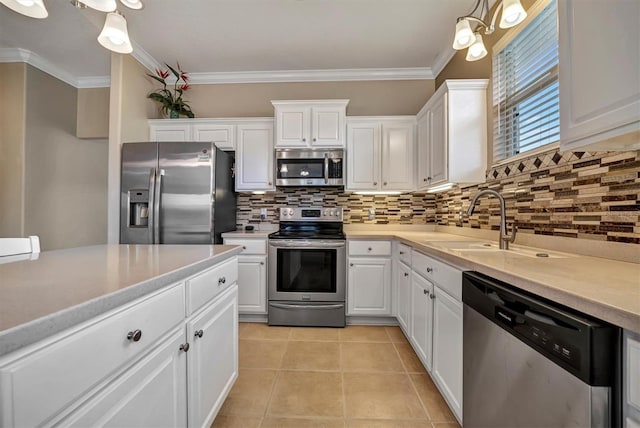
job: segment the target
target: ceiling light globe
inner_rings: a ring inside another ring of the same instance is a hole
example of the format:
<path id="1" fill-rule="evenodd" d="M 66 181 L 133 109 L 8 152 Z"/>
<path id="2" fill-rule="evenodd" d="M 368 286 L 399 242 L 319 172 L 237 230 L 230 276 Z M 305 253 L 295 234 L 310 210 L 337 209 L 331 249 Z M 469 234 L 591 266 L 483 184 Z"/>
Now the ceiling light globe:
<path id="1" fill-rule="evenodd" d="M 117 5 L 115 0 L 79 0 L 87 6 L 93 9 L 104 12 L 111 12 L 116 11 Z"/>
<path id="2" fill-rule="evenodd" d="M 120 0 L 120 4 L 121 3 L 125 6 L 131 9 L 138 10 L 142 9 L 144 5 L 143 4 L 141 0 Z"/>
<path id="3" fill-rule="evenodd" d="M 128 34 L 126 19 L 120 14 L 116 12 L 112 12 L 108 14 L 102 31 L 98 37 L 98 42 L 107 49 L 117 53 L 128 54 L 132 52 L 133 50 Z"/>
<path id="4" fill-rule="evenodd" d="M 467 61 L 476 61 L 481 59 L 486 56 L 488 52 L 483 42 L 481 34 L 477 33 L 475 35 L 475 40 L 468 50 L 466 58 Z"/>
<path id="5" fill-rule="evenodd" d="M 454 38 L 453 49 L 460 50 L 468 47 L 474 42 L 474 36 L 473 32 L 470 27 L 469 21 L 463 18 L 459 20 L 456 24 L 456 30 Z"/>
<path id="6" fill-rule="evenodd" d="M 48 17 L 48 12 L 44 5 L 43 0 L 0 0 L 0 3 L 5 5 L 10 9 L 16 12 L 29 17 L 41 19 Z"/>
<path id="7" fill-rule="evenodd" d="M 512 27 L 519 24 L 524 21 L 527 16 L 527 14 L 520 2 L 520 0 L 503 0 L 503 9 L 500 22 L 499 27 L 504 29 Z"/>

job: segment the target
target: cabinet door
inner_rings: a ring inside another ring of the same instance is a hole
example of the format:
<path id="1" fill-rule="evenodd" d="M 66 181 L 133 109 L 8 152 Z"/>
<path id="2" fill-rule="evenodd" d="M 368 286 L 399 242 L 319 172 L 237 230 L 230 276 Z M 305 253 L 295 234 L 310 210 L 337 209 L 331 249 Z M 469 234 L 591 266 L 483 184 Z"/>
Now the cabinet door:
<path id="1" fill-rule="evenodd" d="M 414 272 L 411 276 L 410 287 L 411 291 L 410 302 L 411 300 L 410 325 L 410 336 L 417 354 L 427 369 L 431 372 L 432 366 L 432 345 L 433 323 L 433 286 L 430 282 L 420 275 Z"/>
<path id="2" fill-rule="evenodd" d="M 297 147 L 308 147 L 311 143 L 309 140 L 311 132 L 311 121 L 310 123 L 311 108 L 307 106 L 278 106 L 276 109 L 276 148 Z"/>
<path id="3" fill-rule="evenodd" d="M 430 164 L 430 116 L 429 111 L 418 120 L 417 129 L 417 150 L 418 154 L 417 177 L 417 190 L 426 190 L 429 186 L 429 178 L 431 177 Z"/>
<path id="4" fill-rule="evenodd" d="M 345 109 L 332 107 L 312 107 L 311 111 L 312 123 L 311 121 L 312 136 L 311 145 L 318 147 L 344 147 Z"/>
<path id="5" fill-rule="evenodd" d="M 263 124 L 256 124 L 238 125 L 237 131 L 238 135 L 236 154 L 236 190 L 250 191 L 261 190 L 274 190 L 273 171 L 273 123 L 265 123 Z"/>
<path id="6" fill-rule="evenodd" d="M 462 365 L 463 327 L 463 304 L 449 295 L 436 286 L 435 291 L 433 334 L 433 365 L 432 376 L 450 407 L 460 421 L 462 417 L 462 377 L 463 369 Z"/>
<path id="7" fill-rule="evenodd" d="M 380 140 L 381 128 L 379 123 L 355 123 L 347 125 L 347 179 L 346 190 L 380 190 L 381 186 L 380 179 Z"/>
<path id="8" fill-rule="evenodd" d="M 623 419 L 625 424 L 625 428 L 631 428 L 640 426 L 640 334 L 634 333 L 626 329 L 624 332 L 623 357 Z"/>
<path id="9" fill-rule="evenodd" d="M 414 177 L 415 153 L 414 128 L 413 123 L 402 123 L 398 124 L 383 124 L 382 128 L 383 132 L 382 147 L 382 190 L 413 190 L 415 178 Z"/>
<path id="10" fill-rule="evenodd" d="M 391 315 L 391 260 L 388 258 L 350 258 L 350 263 L 348 276 L 347 295 L 347 302 L 348 308 L 347 315 Z"/>
<path id="11" fill-rule="evenodd" d="M 150 141 L 165 142 L 173 142 L 192 141 L 192 131 L 191 124 L 183 123 L 166 123 L 168 124 L 156 125 L 150 125 Z"/>
<path id="12" fill-rule="evenodd" d="M 266 306 L 266 293 L 267 289 L 266 282 L 266 256 L 238 256 L 238 305 L 240 313 L 256 313 L 263 314 L 267 313 Z"/>
<path id="13" fill-rule="evenodd" d="M 640 2 L 633 0 L 611 2 L 610 0 L 567 0 L 558 2 L 559 26 L 559 45 L 560 133 L 562 150 L 576 149 L 631 132 L 637 133 L 629 141 L 628 150 L 640 149 L 640 54 L 640 24 Z M 620 142 L 611 141 L 595 147 L 604 150 L 625 149 Z M 598 37 L 593 37 L 593 28 L 598 28 Z"/>
<path id="14" fill-rule="evenodd" d="M 427 177 L 430 186 L 445 183 L 448 178 L 448 135 L 447 94 L 445 93 L 441 98 L 434 102 L 433 106 L 429 113 L 430 115 L 430 137 L 429 142 L 430 176 Z"/>
<path id="15" fill-rule="evenodd" d="M 187 323 L 187 339 L 192 344 L 187 354 L 187 369 L 189 406 L 188 413 L 188 427 L 202 427 L 211 425 L 238 375 L 238 325 L 237 284 L 233 286 Z"/>
<path id="16" fill-rule="evenodd" d="M 200 142 L 213 142 L 216 146 L 222 150 L 235 151 L 236 147 L 235 142 L 235 125 L 211 124 L 195 124 L 193 127 L 193 140 Z"/>
<path id="17" fill-rule="evenodd" d="M 180 325 L 158 348 L 153 350 L 142 360 L 113 381 L 105 390 L 62 422 L 63 426 L 87 427 L 92 426 L 117 427 L 129 426 L 150 427 L 167 427 L 186 426 L 187 422 L 187 355 L 179 348 L 185 341 L 184 325 Z"/>
<path id="18" fill-rule="evenodd" d="M 398 262 L 397 278 L 396 282 L 397 286 L 397 317 L 401 327 L 409 337 L 410 334 L 410 323 L 409 319 L 410 315 L 411 270 L 403 262 Z"/>

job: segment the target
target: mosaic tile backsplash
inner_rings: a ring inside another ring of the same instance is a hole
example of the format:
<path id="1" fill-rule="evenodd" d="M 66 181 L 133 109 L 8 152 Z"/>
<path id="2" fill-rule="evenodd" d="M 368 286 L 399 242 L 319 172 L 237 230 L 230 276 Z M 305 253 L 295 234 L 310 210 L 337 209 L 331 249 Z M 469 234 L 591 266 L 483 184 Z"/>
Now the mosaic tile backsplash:
<path id="1" fill-rule="evenodd" d="M 260 208 L 267 208 L 267 222 L 278 223 L 278 208 L 284 206 L 343 206 L 345 223 L 396 224 L 435 224 L 493 230 L 499 230 L 499 207 L 497 199 L 490 197 L 481 198 L 472 217 L 459 222 L 459 211 L 468 208 L 470 199 L 479 190 L 492 189 L 502 193 L 506 200 L 508 224 L 517 224 L 520 233 L 527 233 L 640 244 L 640 151 L 626 152 L 561 152 L 554 150 L 489 169 L 486 183 L 435 195 L 422 193 L 406 194 L 394 196 L 375 195 L 358 195 L 328 188 L 285 188 L 263 195 L 244 193 L 238 195 L 237 226 L 260 222 Z M 375 219 L 369 219 L 369 210 L 372 206 L 375 210 Z"/>
<path id="2" fill-rule="evenodd" d="M 490 196 L 480 198 L 473 216 L 460 223 L 459 212 L 468 208 L 470 200 L 478 190 L 493 189 L 505 196 L 508 224 L 516 224 L 520 233 L 527 233 L 640 244 L 640 151 L 624 152 L 561 152 L 553 150 L 490 169 L 487 173 L 487 182 L 479 185 L 450 191 L 437 196 L 437 224 L 443 225 L 498 230 L 500 217 L 498 200 Z"/>
<path id="3" fill-rule="evenodd" d="M 421 193 L 394 195 L 358 195 L 354 193 L 346 193 L 342 190 L 325 188 L 279 188 L 276 192 L 259 195 L 244 193 L 238 193 L 238 202 L 237 225 L 241 225 L 260 222 L 260 210 L 265 207 L 268 213 L 266 221 L 278 224 L 279 208 L 287 206 L 304 206 L 343 207 L 344 222 L 348 224 L 356 223 L 379 224 L 417 224 L 436 223 L 436 203 L 435 196 L 431 194 Z M 369 211 L 370 207 L 375 209 L 375 218 L 370 220 Z"/>

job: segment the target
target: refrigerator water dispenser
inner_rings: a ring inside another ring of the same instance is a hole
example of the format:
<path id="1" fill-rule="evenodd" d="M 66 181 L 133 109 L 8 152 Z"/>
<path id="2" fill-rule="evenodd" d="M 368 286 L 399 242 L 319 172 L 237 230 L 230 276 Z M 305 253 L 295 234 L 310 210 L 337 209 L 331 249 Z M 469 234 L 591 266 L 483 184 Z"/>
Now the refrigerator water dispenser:
<path id="1" fill-rule="evenodd" d="M 146 189 L 134 189 L 129 191 L 129 227 L 148 227 L 149 191 Z"/>

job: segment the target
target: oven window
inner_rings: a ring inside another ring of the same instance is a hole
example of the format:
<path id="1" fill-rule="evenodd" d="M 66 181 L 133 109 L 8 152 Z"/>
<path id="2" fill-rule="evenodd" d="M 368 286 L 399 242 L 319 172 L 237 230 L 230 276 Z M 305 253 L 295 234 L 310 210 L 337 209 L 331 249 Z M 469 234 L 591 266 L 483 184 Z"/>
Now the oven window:
<path id="1" fill-rule="evenodd" d="M 320 249 L 278 249 L 277 260 L 277 292 L 286 292 L 327 293 L 336 293 L 336 250 Z"/>
<path id="2" fill-rule="evenodd" d="M 310 179 L 315 178 L 324 178 L 324 159 L 277 159 L 277 175 L 279 179 L 294 178 Z"/>

